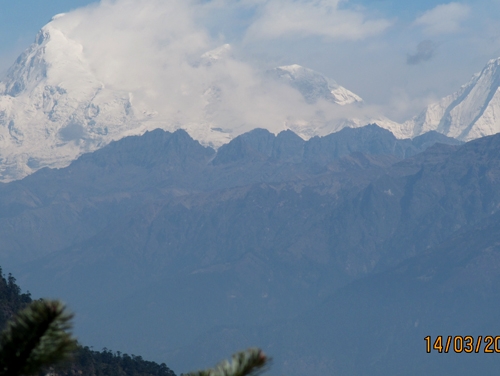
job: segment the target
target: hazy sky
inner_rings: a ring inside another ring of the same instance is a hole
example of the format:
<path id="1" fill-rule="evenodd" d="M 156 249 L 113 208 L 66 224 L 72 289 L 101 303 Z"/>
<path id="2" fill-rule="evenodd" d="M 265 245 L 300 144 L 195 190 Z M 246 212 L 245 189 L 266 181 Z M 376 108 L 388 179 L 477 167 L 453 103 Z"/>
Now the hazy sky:
<path id="1" fill-rule="evenodd" d="M 383 107 L 386 114 L 395 120 L 401 120 L 417 111 L 430 101 L 451 93 L 464 84 L 492 58 L 500 57 L 500 0 L 443 2 L 432 0 L 405 2 L 393 0 L 184 0 L 190 9 L 188 13 L 184 8 L 176 23 L 185 17 L 208 37 L 203 41 L 210 49 L 229 42 L 236 58 L 260 69 L 295 63 L 320 71 L 362 97 L 367 103 Z M 21 0 L 17 1 L 1 0 L 0 15 L 0 72 L 4 73 L 16 58 L 33 40 L 38 29 L 48 22 L 53 15 L 91 4 L 93 17 L 103 12 L 117 1 L 103 0 L 100 6 L 90 0 Z M 120 18 L 118 8 L 138 10 L 137 4 L 160 3 L 156 0 L 119 0 L 120 7 L 114 7 L 117 22 L 109 21 L 118 30 L 126 30 L 131 18 Z M 142 43 L 143 38 L 154 38 L 150 30 L 139 38 L 121 41 L 127 43 Z M 143 20 L 143 28 L 136 25 L 133 32 L 141 33 L 147 23 L 147 12 L 136 15 Z M 127 7 L 129 3 L 136 3 L 135 7 Z M 163 0 L 163 4 L 176 1 Z M 183 43 L 190 43 L 187 37 Z"/>

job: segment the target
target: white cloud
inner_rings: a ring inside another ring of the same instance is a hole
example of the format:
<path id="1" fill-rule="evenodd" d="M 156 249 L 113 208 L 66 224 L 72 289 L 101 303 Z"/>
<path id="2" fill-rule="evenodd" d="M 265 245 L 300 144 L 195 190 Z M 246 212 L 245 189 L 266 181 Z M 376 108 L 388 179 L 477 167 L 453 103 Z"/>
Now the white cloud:
<path id="1" fill-rule="evenodd" d="M 426 12 L 415 20 L 414 25 L 421 26 L 427 35 L 434 35 L 452 33 L 459 31 L 462 20 L 463 21 L 469 16 L 470 10 L 469 6 L 454 2 L 439 5 L 432 9 Z"/>
<path id="2" fill-rule="evenodd" d="M 494 54 L 499 45 L 485 40 L 483 31 L 475 34 L 482 44 L 476 41 L 463 43 L 465 33 L 453 34 L 435 55 L 427 63 L 410 67 L 405 64 L 409 46 L 414 46 L 423 39 L 437 39 L 432 37 L 423 38 L 400 19 L 384 33 L 391 23 L 387 19 L 371 16 L 361 9 L 353 9 L 341 1 L 291 0 L 105 0 L 98 4 L 71 12 L 54 22 L 70 38 L 82 44 L 84 56 L 96 76 L 110 88 L 132 94 L 134 106 L 142 107 L 149 112 L 157 112 L 158 124 L 200 124 L 200 133 L 208 110 L 215 127 L 234 129 L 235 134 L 260 126 L 278 130 L 287 120 L 313 118 L 326 121 L 346 116 L 376 116 L 382 112 L 402 120 L 415 114 L 426 98 L 436 93 L 440 96 L 449 94 L 462 84 Z M 327 104 L 307 105 L 295 90 L 270 82 L 260 75 L 260 70 L 294 63 L 300 64 L 323 72 L 365 99 L 367 103 L 375 103 L 379 108 L 366 106 L 363 110 L 331 107 Z M 470 12 L 471 19 L 479 17 L 478 9 L 455 3 L 437 6 L 413 22 L 429 34 L 449 32 L 457 29 Z M 192 64 L 202 53 L 231 41 L 233 54 L 210 67 Z M 408 106 L 395 105 L 391 101 L 395 87 L 407 93 Z M 492 11 L 487 11 L 491 14 L 492 38 L 499 35 Z M 212 94 L 218 102 L 207 107 L 207 99 Z M 482 54 L 473 53 L 479 46 L 485 50 Z M 483 30 L 486 23 L 473 23 Z M 207 90 L 217 82 L 217 90 Z"/>
<path id="3" fill-rule="evenodd" d="M 316 106 L 308 105 L 296 90 L 281 83 L 271 82 L 258 69 L 230 54 L 211 65 L 195 63 L 205 52 L 222 44 L 218 37 L 212 37 L 199 17 L 224 3 L 189 0 L 104 0 L 97 4 L 73 11 L 52 21 L 53 26 L 62 31 L 64 35 L 82 46 L 82 57 L 95 76 L 105 87 L 133 98 L 132 104 L 137 113 L 156 114 L 148 124 L 170 129 L 189 127 L 193 136 L 204 137 L 209 131 L 209 125 L 227 130 L 234 136 L 257 127 L 263 127 L 275 131 L 283 130 L 286 122 L 314 119 L 319 123 L 325 123 L 347 115 L 351 110 L 326 103 L 320 103 Z M 311 28 L 315 21 L 309 18 L 319 15 L 329 36 L 359 38 L 367 34 L 370 23 L 352 11 L 338 11 L 336 2 L 297 2 L 290 8 L 280 1 L 265 1 L 246 0 L 236 4 L 244 10 L 257 6 L 258 17 L 251 28 L 262 25 L 270 9 L 277 6 L 287 8 L 288 15 L 292 14 L 294 9 L 306 12 L 301 32 L 314 32 Z M 340 18 L 340 13 L 345 16 L 340 26 L 325 25 L 329 19 L 332 23 Z M 307 10 L 307 4 L 312 5 L 312 10 Z M 322 29 L 316 25 L 316 32 Z"/>
<path id="4" fill-rule="evenodd" d="M 115 1 L 103 0 L 98 4 L 75 10 L 53 21 L 54 26 L 62 30 L 65 35 L 83 46 L 83 55 L 92 72 L 107 88 L 118 92 L 131 93 L 134 107 L 144 113 L 158 113 L 158 120 L 172 122 L 185 120 L 188 113 L 195 119 L 201 112 L 201 99 L 199 94 L 207 80 L 205 72 L 192 66 L 191 62 L 213 46 L 212 42 L 203 27 L 195 23 L 193 12 L 193 2 L 188 0 L 119 0 Z"/>
<path id="5" fill-rule="evenodd" d="M 85 54 L 99 78 L 118 87 L 122 84 L 140 86 L 151 84 L 151 79 L 158 79 L 158 75 L 164 76 L 183 68 L 191 57 L 196 56 L 210 47 L 210 40 L 203 28 L 195 24 L 192 13 L 191 1 L 173 1 L 151 0 L 146 1 L 130 0 L 120 0 L 116 1 L 104 0 L 98 5 L 82 8 L 54 21 L 68 36 L 83 45 Z"/>
<path id="6" fill-rule="evenodd" d="M 369 20 L 359 11 L 339 8 L 340 0 L 255 0 L 252 2 L 259 6 L 258 17 L 248 30 L 248 37 L 253 38 L 277 38 L 290 36 L 294 37 L 319 36 L 338 39 L 357 40 L 380 33 L 392 25 L 388 20 L 382 19 Z"/>

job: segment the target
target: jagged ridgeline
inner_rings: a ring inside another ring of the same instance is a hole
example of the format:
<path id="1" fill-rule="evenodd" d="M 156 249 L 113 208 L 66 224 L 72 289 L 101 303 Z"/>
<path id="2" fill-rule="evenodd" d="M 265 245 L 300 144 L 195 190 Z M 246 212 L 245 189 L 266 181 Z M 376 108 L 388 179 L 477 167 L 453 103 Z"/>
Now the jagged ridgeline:
<path id="1" fill-rule="evenodd" d="M 73 375 L 102 376 L 175 376 L 175 373 L 167 367 L 164 363 L 160 364 L 150 361 L 146 361 L 140 356 L 124 354 L 117 352 L 115 353 L 107 349 L 100 351 L 96 351 L 88 347 L 78 346 L 71 360 L 63 364 L 58 365 L 54 368 L 41 373 L 39 375 L 46 375 L 49 370 L 51 376 L 68 376 Z M 0 266 L 0 328 L 5 328 L 9 320 L 14 314 L 28 305 L 32 300 L 30 293 L 22 293 L 20 287 L 16 284 L 16 280 L 10 273 L 7 278 L 3 274 Z"/>

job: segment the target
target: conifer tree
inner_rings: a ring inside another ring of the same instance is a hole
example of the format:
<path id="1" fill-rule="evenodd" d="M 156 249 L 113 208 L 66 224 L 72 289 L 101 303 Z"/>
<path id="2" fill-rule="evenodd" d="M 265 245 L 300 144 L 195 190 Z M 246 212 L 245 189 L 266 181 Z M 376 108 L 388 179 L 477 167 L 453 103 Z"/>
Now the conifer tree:
<path id="1" fill-rule="evenodd" d="M 70 333 L 73 315 L 67 312 L 65 306 L 58 300 L 39 300 L 33 302 L 8 322 L 7 327 L 0 335 L 0 376 L 27 376 L 36 375 L 43 371 L 68 358 L 77 347 L 77 343 Z M 211 369 L 194 372 L 182 376 L 256 376 L 265 370 L 270 360 L 259 348 L 252 348 L 233 355 L 231 362 L 226 360 Z M 166 371 L 171 372 L 167 367 Z"/>
<path id="2" fill-rule="evenodd" d="M 239 352 L 233 355 L 231 362 L 225 360 L 220 363 L 214 368 L 190 373 L 184 376 L 255 376 L 264 371 L 269 362 L 269 358 L 258 348 L 252 348 L 245 351 Z"/>
<path id="3" fill-rule="evenodd" d="M 0 336 L 0 376 L 26 376 L 38 374 L 41 370 L 67 358 L 76 347 L 76 341 L 69 332 L 72 327 L 71 322 L 73 315 L 66 312 L 66 307 L 58 300 L 39 300 L 31 303 L 28 307 L 21 311 L 8 323 L 7 327 Z"/>

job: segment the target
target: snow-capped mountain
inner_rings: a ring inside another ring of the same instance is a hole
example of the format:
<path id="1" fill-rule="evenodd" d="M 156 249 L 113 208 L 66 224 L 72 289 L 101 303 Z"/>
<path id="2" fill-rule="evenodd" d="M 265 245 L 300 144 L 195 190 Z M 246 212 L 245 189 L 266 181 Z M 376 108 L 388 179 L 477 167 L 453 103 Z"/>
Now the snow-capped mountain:
<path id="1" fill-rule="evenodd" d="M 129 93 L 107 90 L 104 84 L 93 75 L 83 55 L 83 46 L 68 38 L 50 23 L 38 33 L 35 41 L 17 60 L 8 72 L 6 77 L 0 84 L 0 176 L 3 181 L 20 178 L 41 167 L 48 166 L 63 166 L 84 152 L 94 150 L 122 136 L 138 125 L 137 118 L 133 112 Z"/>
<path id="2" fill-rule="evenodd" d="M 451 137 L 466 141 L 500 132 L 500 58 L 490 60 L 482 71 L 474 75 L 470 81 L 453 94 L 442 99 L 438 102 L 430 105 L 419 115 L 404 124 L 402 128 L 407 137 L 413 137 L 432 130 L 437 131 Z"/>
<path id="3" fill-rule="evenodd" d="M 286 127 L 290 129 L 305 139 L 318 135 L 322 136 L 336 132 L 346 127 L 354 128 L 361 127 L 368 124 L 375 123 L 381 127 L 389 130 L 399 138 L 404 138 L 400 131 L 401 125 L 383 116 L 366 116 L 361 110 L 364 104 L 363 99 L 351 91 L 341 86 L 334 80 L 314 70 L 295 64 L 278 67 L 268 71 L 268 76 L 288 85 L 298 91 L 306 102 L 313 107 L 321 100 L 334 105 L 333 110 L 339 105 L 350 109 L 342 116 L 338 116 L 328 119 L 322 116 L 313 116 L 309 118 L 286 122 Z M 325 111 L 322 107 L 319 112 Z"/>
<path id="4" fill-rule="evenodd" d="M 0 182 L 19 179 L 43 167 L 64 167 L 83 153 L 96 150 L 112 141 L 158 128 L 170 131 L 182 128 L 202 144 L 217 148 L 239 135 L 256 128 L 264 128 L 276 134 L 285 129 L 290 129 L 305 139 L 315 136 L 323 136 L 340 130 L 345 127 L 357 127 L 373 123 L 389 130 L 398 138 L 413 137 L 432 130 L 463 140 L 468 140 L 500 132 L 500 95 L 498 91 L 500 80 L 500 58 L 492 61 L 456 93 L 430 106 L 420 115 L 402 124 L 372 113 L 360 97 L 322 74 L 295 64 L 260 72 L 250 65 L 235 58 L 230 45 L 226 44 L 211 50 L 208 43 L 187 55 L 175 43 L 171 50 L 167 48 L 143 65 L 143 60 L 129 62 L 136 46 L 129 48 L 127 58 L 120 60 L 124 55 L 102 54 L 108 43 L 94 48 L 92 39 L 85 39 L 85 28 L 75 31 L 75 22 L 60 14 L 40 30 L 34 42 L 17 60 L 0 83 Z"/>
<path id="5" fill-rule="evenodd" d="M 291 65 L 274 68 L 270 73 L 279 79 L 289 84 L 300 92 L 308 103 L 312 104 L 316 103 L 319 99 L 324 99 L 331 102 L 342 105 L 357 103 L 364 101 L 357 95 L 338 84 L 334 80 L 330 79 L 311 69 L 306 68 L 296 64 Z"/>
<path id="6" fill-rule="evenodd" d="M 269 76 L 234 58 L 228 44 L 198 55 L 198 59 L 161 62 L 161 67 L 167 67 L 156 85 L 154 74 L 141 69 L 149 82 L 128 81 L 127 70 L 114 69 L 116 61 L 91 60 L 88 53 L 93 47 L 74 31 L 71 22 L 66 22 L 66 14 L 55 16 L 38 34 L 34 42 L 17 60 L 0 83 L 0 182 L 19 179 L 43 167 L 64 167 L 83 153 L 96 150 L 112 141 L 158 128 L 170 131 L 182 128 L 202 144 L 217 147 L 254 128 L 261 127 L 276 133 L 289 128 L 305 138 L 332 133 L 346 126 L 362 126 L 371 121 L 331 116 L 342 107 L 361 104 L 361 98 L 333 81 L 312 70 L 296 65 L 278 68 L 274 70 L 279 85 L 269 85 Z M 175 61 L 174 73 L 169 73 L 168 67 Z"/>

